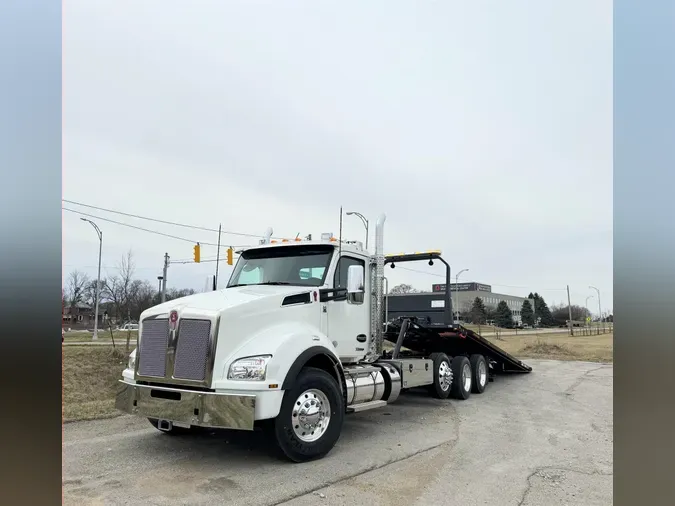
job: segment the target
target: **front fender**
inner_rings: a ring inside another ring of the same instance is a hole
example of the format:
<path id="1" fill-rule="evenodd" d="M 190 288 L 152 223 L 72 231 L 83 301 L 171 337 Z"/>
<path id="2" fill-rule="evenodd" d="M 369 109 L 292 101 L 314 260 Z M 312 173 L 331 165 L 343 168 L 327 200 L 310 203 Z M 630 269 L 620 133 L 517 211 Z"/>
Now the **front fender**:
<path id="1" fill-rule="evenodd" d="M 221 379 L 226 381 L 228 371 L 231 364 L 240 358 L 263 355 L 272 355 L 267 371 L 265 386 L 272 384 L 278 384 L 283 390 L 288 383 L 287 378 L 292 376 L 294 371 L 299 372 L 298 361 L 302 356 L 305 360 L 302 365 L 313 356 L 321 352 L 329 357 L 333 363 L 340 364 L 335 348 L 330 340 L 316 328 L 301 322 L 284 322 L 267 327 L 259 332 L 240 347 L 231 355 L 223 366 Z M 245 387 L 255 382 L 236 382 Z"/>

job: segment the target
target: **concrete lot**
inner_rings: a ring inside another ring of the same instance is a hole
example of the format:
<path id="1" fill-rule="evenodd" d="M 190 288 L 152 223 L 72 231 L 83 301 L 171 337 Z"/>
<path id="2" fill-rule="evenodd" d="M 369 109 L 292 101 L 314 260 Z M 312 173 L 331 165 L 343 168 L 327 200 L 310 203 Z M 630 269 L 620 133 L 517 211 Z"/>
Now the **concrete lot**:
<path id="1" fill-rule="evenodd" d="M 325 459 L 309 464 L 288 464 L 270 457 L 256 434 L 225 432 L 209 435 L 172 437 L 159 433 L 144 420 L 126 416 L 110 420 L 66 424 L 64 428 L 64 504 L 212 505 L 323 504 L 328 505 L 379 504 L 460 505 L 607 505 L 612 503 L 612 447 L 613 443 L 612 366 L 594 363 L 543 361 L 527 361 L 535 370 L 529 375 L 496 378 L 483 395 L 474 395 L 467 401 L 440 401 L 412 391 L 387 408 L 348 416 L 339 444 Z"/>

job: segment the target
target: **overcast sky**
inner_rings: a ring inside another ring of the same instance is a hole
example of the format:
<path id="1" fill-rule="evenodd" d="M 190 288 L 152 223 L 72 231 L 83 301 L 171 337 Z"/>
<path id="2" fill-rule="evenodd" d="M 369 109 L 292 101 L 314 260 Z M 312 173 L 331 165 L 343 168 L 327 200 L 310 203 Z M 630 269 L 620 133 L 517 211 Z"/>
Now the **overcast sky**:
<path id="1" fill-rule="evenodd" d="M 566 300 L 565 286 L 570 284 L 572 303 L 583 305 L 593 284 L 601 290 L 603 310 L 612 308 L 612 2 L 608 0 L 552 2 L 526 0 L 447 2 L 389 0 L 364 2 L 216 0 L 70 0 L 63 5 L 63 190 L 65 199 L 159 219 L 249 234 L 262 234 L 270 225 L 278 237 L 338 232 L 339 208 L 360 211 L 370 219 L 372 233 L 378 213 L 386 213 L 385 252 L 441 249 L 454 270 L 469 269 L 459 280 L 491 284 L 495 292 L 522 295 L 538 290 L 551 305 Z M 156 282 L 166 251 L 174 261 L 192 257 L 192 244 L 95 219 L 104 232 L 103 275 L 112 274 L 125 251 L 133 250 L 138 276 Z M 63 211 L 64 275 L 76 268 L 95 278 L 99 242 L 94 230 L 76 214 Z M 216 243 L 218 234 L 155 223 L 67 204 L 69 208 L 196 241 Z M 203 289 L 216 264 L 171 264 L 168 286 Z M 442 281 L 442 267 L 408 264 L 419 272 L 387 270 L 391 286 L 404 281 L 422 290 Z M 343 236 L 350 239 L 362 239 L 365 232 L 359 219 L 345 216 Z M 257 239 L 223 234 L 224 245 L 253 244 Z M 214 258 L 217 248 L 203 245 L 202 258 Z M 221 264 L 222 287 L 231 269 Z M 597 312 L 596 298 L 588 303 Z"/>

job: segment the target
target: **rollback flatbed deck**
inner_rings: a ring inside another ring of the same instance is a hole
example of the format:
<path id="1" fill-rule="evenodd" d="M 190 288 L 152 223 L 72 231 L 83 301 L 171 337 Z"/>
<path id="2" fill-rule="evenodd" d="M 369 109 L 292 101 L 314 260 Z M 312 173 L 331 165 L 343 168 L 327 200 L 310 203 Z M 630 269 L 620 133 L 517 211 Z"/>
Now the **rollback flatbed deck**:
<path id="1" fill-rule="evenodd" d="M 531 367 L 511 355 L 472 330 L 454 323 L 450 292 L 444 293 L 406 294 L 386 295 L 385 304 L 385 318 L 386 326 L 383 338 L 394 345 L 393 356 L 402 356 L 401 348 L 406 348 L 412 352 L 428 356 L 433 353 L 442 352 L 451 357 L 461 355 L 470 356 L 474 354 L 481 354 L 490 362 L 491 378 L 496 373 L 528 373 L 532 371 Z M 450 285 L 450 268 L 437 251 L 431 251 L 422 253 L 391 255 L 386 256 L 385 263 L 395 266 L 395 263 L 425 260 L 432 264 L 435 259 L 446 265 L 446 287 Z"/>

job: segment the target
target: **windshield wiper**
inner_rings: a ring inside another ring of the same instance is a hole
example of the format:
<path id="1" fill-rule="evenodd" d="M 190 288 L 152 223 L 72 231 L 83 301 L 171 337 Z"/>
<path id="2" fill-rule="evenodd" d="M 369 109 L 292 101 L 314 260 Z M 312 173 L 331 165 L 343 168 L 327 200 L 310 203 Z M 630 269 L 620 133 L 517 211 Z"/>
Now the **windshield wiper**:
<path id="1" fill-rule="evenodd" d="M 228 285 L 227 288 L 237 287 L 244 286 L 249 286 L 270 285 L 289 285 L 293 284 L 289 282 L 277 281 L 268 281 L 270 282 L 252 283 L 244 283 Z"/>

